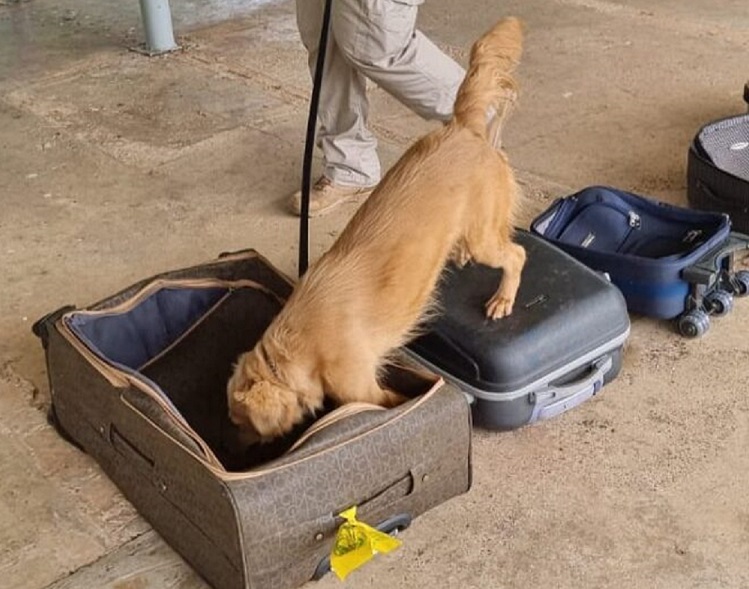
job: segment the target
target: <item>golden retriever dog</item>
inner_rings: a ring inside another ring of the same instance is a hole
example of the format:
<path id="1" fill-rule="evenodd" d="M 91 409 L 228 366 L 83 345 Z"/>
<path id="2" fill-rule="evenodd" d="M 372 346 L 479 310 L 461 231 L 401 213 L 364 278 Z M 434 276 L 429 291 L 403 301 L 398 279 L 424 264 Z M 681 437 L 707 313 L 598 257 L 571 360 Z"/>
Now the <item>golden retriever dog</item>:
<path id="1" fill-rule="evenodd" d="M 414 336 L 420 323 L 435 306 L 435 292 L 441 275 L 449 259 L 461 266 L 471 261 L 504 270 L 500 285 L 485 307 L 487 318 L 498 319 L 511 313 L 526 256 L 523 248 L 513 242 L 514 206 L 519 191 L 507 159 L 498 144 L 502 122 L 516 97 L 516 84 L 511 76 L 522 52 L 522 27 L 519 20 L 509 17 L 500 21 L 473 45 L 467 75 L 457 94 L 453 119 L 410 147 L 355 214 L 331 248 L 305 273 L 287 302 L 254 348 L 240 356 L 228 385 L 228 401 L 231 421 L 245 431 L 255 431 L 263 440 L 282 435 L 322 406 L 325 395 L 338 404 L 361 401 L 392 407 L 405 400 L 398 394 L 380 386 L 380 375 L 390 353 Z"/>

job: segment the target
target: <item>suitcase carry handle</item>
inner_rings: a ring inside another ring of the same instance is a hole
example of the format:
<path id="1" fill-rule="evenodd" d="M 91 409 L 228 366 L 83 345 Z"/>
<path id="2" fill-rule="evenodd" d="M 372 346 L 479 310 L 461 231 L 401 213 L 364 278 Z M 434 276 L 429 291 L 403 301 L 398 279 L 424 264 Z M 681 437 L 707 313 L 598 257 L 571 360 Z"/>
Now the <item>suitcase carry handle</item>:
<path id="1" fill-rule="evenodd" d="M 220 260 L 225 258 L 239 255 L 252 254 L 257 254 L 257 250 L 253 248 L 244 248 L 244 249 L 228 251 L 223 251 L 219 253 L 218 258 Z"/>
<path id="2" fill-rule="evenodd" d="M 76 309 L 75 305 L 67 305 L 45 315 L 36 321 L 32 326 L 32 333 L 41 339 L 43 347 L 46 351 L 48 343 L 50 326 L 54 324 L 58 319 L 68 312 Z"/>
<path id="3" fill-rule="evenodd" d="M 529 423 L 554 417 L 578 405 L 598 393 L 603 386 L 606 374 L 610 371 L 613 365 L 613 359 L 611 355 L 605 358 L 599 359 L 591 366 L 591 371 L 579 380 L 560 386 L 552 386 L 543 391 L 532 393 L 531 400 L 535 405 Z"/>
<path id="4" fill-rule="evenodd" d="M 708 198 L 719 204 L 723 204 L 730 205 L 734 204 L 732 200 L 726 197 L 721 194 L 716 193 L 708 184 L 703 181 L 699 179 L 695 181 L 695 187 L 702 191 Z M 714 166 L 711 161 L 708 165 Z"/>
<path id="5" fill-rule="evenodd" d="M 411 515 L 404 513 L 386 519 L 375 527 L 380 531 L 392 535 L 396 535 L 410 526 L 412 519 Z M 330 571 L 330 556 L 328 555 L 321 560 L 316 568 L 311 580 L 317 581 Z"/>
<path id="6" fill-rule="evenodd" d="M 709 287 L 718 279 L 718 275 L 723 268 L 724 261 L 728 261 L 731 266 L 733 261 L 730 257 L 737 251 L 749 249 L 749 236 L 738 232 L 731 232 L 725 241 L 707 253 L 694 264 L 684 269 L 682 273 L 682 277 L 691 284 L 697 284 Z M 729 271 L 733 268 L 724 268 Z"/>

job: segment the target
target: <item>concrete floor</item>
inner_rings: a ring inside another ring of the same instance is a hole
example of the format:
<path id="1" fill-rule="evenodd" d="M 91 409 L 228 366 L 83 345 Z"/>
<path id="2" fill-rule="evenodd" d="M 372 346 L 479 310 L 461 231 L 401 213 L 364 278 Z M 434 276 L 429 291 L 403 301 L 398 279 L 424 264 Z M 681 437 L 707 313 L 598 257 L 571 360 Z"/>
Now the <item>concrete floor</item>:
<path id="1" fill-rule="evenodd" d="M 310 83 L 290 1 L 172 0 L 176 29 L 184 51 L 152 59 L 127 50 L 142 40 L 137 3 L 112 0 L 0 0 L 0 347 L 0 586 L 21 589 L 206 587 L 199 577 L 152 531 L 89 458 L 62 441 L 44 420 L 49 397 L 41 347 L 29 330 L 34 319 L 66 303 L 88 304 L 150 273 L 208 260 L 222 251 L 254 246 L 291 275 L 296 261 L 296 221 L 283 211 L 284 196 L 298 186 Z M 475 431 L 473 490 L 421 516 L 403 536 L 403 548 L 376 559 L 344 583 L 349 587 L 561 588 L 749 588 L 749 345 L 749 302 L 737 301 L 736 309 L 699 341 L 681 340 L 667 323 L 634 317 L 622 375 L 591 402 L 552 421 L 504 434 Z M 440 45 L 464 63 L 469 43 L 495 19 L 507 13 L 521 16 L 528 24 L 527 51 L 518 75 L 524 92 L 506 131 L 506 146 L 527 192 L 526 222 L 555 198 L 590 184 L 610 184 L 684 205 L 687 144 L 702 123 L 745 110 L 740 93 L 747 76 L 749 14 L 743 0 L 507 0 L 429 0 L 422 9 L 419 25 Z M 430 127 L 375 88 L 374 121 L 385 165 L 391 164 L 414 138 Z M 313 256 L 326 249 L 356 207 L 350 205 L 312 224 Z M 330 576 L 317 584 L 321 589 L 340 585 Z"/>

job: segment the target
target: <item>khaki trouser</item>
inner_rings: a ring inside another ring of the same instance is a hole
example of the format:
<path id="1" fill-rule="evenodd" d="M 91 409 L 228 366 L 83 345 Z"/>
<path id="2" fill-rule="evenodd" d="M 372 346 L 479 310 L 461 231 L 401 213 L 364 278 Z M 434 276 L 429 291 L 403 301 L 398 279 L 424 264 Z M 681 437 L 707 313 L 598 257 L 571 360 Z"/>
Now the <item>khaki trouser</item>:
<path id="1" fill-rule="evenodd" d="M 427 119 L 448 120 L 451 116 L 456 93 L 465 73 L 462 67 L 445 54 L 415 27 L 418 5 L 424 0 L 333 0 L 331 24 L 320 97 L 318 143 L 322 150 L 325 162 L 324 175 L 336 183 L 344 185 L 373 185 L 379 181 L 381 172 L 376 139 L 367 127 L 369 105 L 366 93 L 366 78 L 370 79 L 416 113 Z M 325 0 L 296 0 L 297 21 L 301 39 L 309 54 L 309 67 L 314 77 Z"/>

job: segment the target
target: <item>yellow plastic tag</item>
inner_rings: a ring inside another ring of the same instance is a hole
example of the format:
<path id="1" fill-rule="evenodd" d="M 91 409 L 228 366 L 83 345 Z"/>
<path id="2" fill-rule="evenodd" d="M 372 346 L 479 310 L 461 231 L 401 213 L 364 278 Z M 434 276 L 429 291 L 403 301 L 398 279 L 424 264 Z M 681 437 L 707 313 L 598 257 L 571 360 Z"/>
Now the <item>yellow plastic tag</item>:
<path id="1" fill-rule="evenodd" d="M 356 519 L 356 505 L 338 514 L 346 520 L 340 527 L 337 533 L 331 556 L 331 570 L 343 581 L 350 573 L 365 564 L 377 553 L 385 554 L 395 549 L 401 545 L 401 541 Z"/>

